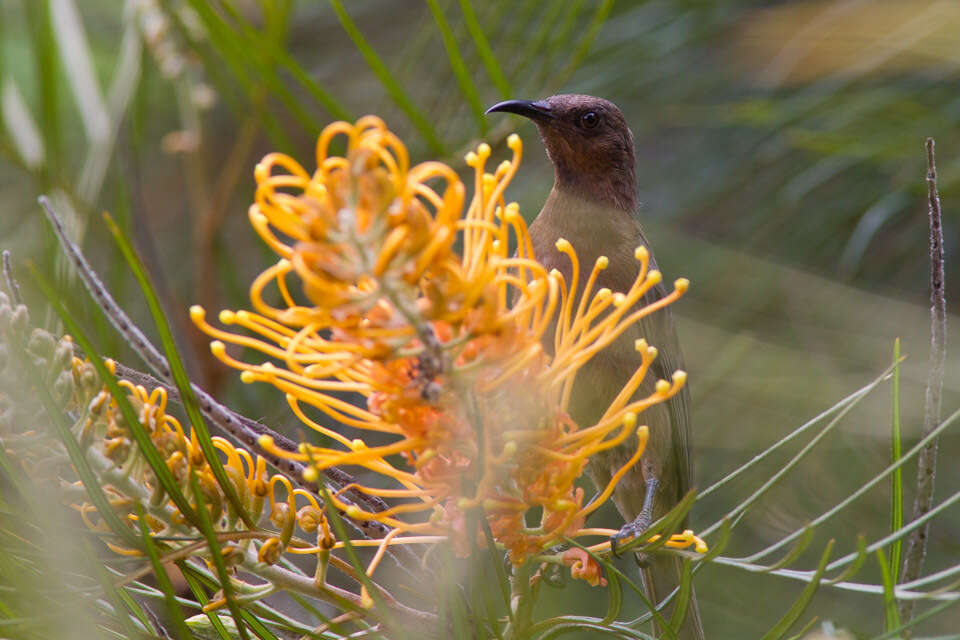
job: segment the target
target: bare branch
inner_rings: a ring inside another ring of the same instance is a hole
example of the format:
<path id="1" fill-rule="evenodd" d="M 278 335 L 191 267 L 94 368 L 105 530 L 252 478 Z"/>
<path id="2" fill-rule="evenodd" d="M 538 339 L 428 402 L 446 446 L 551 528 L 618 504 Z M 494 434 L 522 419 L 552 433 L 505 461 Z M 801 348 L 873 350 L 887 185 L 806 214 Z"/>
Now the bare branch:
<path id="1" fill-rule="evenodd" d="M 922 437 L 930 433 L 940 421 L 941 409 L 941 397 L 946 355 L 946 314 L 943 241 L 941 204 L 938 192 L 933 138 L 926 138 L 927 163 L 928 209 L 930 232 L 930 250 L 931 343 Z M 933 498 L 938 439 L 934 439 L 919 453 L 917 485 L 912 517 L 915 521 L 931 510 Z M 911 582 L 919 577 L 926 554 L 929 530 L 928 522 L 913 532 L 908 539 L 900 582 Z M 913 601 L 902 603 L 900 615 L 903 623 L 909 622 L 913 612 Z"/>

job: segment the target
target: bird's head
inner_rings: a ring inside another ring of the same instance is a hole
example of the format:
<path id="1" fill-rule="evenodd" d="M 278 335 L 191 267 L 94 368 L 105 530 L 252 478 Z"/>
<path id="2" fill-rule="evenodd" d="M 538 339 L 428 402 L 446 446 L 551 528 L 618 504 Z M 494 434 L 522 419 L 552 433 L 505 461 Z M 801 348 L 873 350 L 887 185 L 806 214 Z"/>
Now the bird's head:
<path id="1" fill-rule="evenodd" d="M 499 112 L 514 113 L 531 119 L 536 125 L 555 168 L 556 188 L 577 193 L 585 197 L 603 201 L 632 212 L 636 203 L 636 181 L 633 137 L 624 117 L 618 107 L 608 100 L 587 95 L 561 94 L 537 101 L 511 100 L 501 102 L 489 108 L 486 113 Z"/>

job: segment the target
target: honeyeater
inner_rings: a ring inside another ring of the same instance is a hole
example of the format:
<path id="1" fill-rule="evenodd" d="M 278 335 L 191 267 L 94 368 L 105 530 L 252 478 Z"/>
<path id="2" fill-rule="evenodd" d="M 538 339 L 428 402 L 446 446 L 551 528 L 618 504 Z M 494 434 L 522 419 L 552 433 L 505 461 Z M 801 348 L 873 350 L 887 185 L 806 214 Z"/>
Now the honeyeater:
<path id="1" fill-rule="evenodd" d="M 596 258 L 606 256 L 610 263 L 599 275 L 593 291 L 606 286 L 613 292 L 626 292 L 640 270 L 634 251 L 640 244 L 651 250 L 640 224 L 634 141 L 621 109 L 605 99 L 584 95 L 557 95 L 538 101 L 510 100 L 493 105 L 487 112 L 507 112 L 523 116 L 535 122 L 554 168 L 555 182 L 544 206 L 529 228 L 536 259 L 548 269 L 558 269 L 569 282 L 572 272 L 570 259 L 555 247 L 559 238 L 567 239 L 576 251 L 582 264 L 577 291 L 582 292 Z M 640 420 L 649 427 L 649 440 L 639 462 L 618 482 L 612 498 L 626 523 L 612 542 L 636 536 L 673 507 L 688 492 L 692 479 L 689 392 L 686 387 L 666 403 L 654 405 L 641 413 Z M 583 365 L 576 378 L 568 409 L 572 419 L 583 428 L 596 423 L 641 362 L 634 343 L 641 338 L 659 350 L 638 396 L 651 394 L 658 379 L 670 380 L 673 372 L 684 367 L 675 325 L 668 307 L 648 315 Z M 654 554 L 641 562 L 641 578 L 648 597 L 653 603 L 661 602 L 680 582 L 680 559 L 666 554 Z M 631 459 L 637 444 L 635 440 L 592 456 L 587 470 L 598 488 L 606 487 L 614 472 Z M 678 630 L 678 638 L 704 638 L 697 602 L 692 596 L 686 618 Z M 656 285 L 638 305 L 648 304 L 666 295 L 663 285 Z M 543 341 L 545 349 L 552 350 L 552 335 Z M 651 251 L 650 269 L 657 268 Z M 670 607 L 661 612 L 669 620 Z"/>

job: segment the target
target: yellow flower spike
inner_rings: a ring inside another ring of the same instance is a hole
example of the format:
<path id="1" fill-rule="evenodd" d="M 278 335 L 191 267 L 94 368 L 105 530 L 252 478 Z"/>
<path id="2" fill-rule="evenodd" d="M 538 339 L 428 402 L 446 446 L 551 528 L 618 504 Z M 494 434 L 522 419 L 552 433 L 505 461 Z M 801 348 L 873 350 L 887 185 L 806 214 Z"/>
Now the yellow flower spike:
<path id="1" fill-rule="evenodd" d="M 674 292 L 656 304 L 643 306 L 642 298 L 661 276 L 649 270 L 649 252 L 638 248 L 639 276 L 626 291 L 593 290 L 610 259 L 599 256 L 582 284 L 575 240 L 559 243 L 570 262 L 570 279 L 537 263 L 525 220 L 504 194 L 523 158 L 521 140 L 512 134 L 506 142 L 513 156 L 486 170 L 492 151 L 485 143 L 464 157 L 473 174 L 473 196 L 464 213 L 465 189 L 453 170 L 433 161 L 410 167 L 406 149 L 378 118 L 367 117 L 353 124 L 342 122 L 327 127 L 317 141 L 316 169 L 311 173 L 290 158 L 272 153 L 259 165 L 251 225 L 279 257 L 250 286 L 251 309 L 220 317 L 235 333 L 210 326 L 200 312 L 190 318 L 217 343 L 217 358 L 240 371 L 243 382 L 264 381 L 284 393 L 296 418 L 329 437 L 327 444 L 283 452 L 271 440 L 262 440 L 265 453 L 308 463 L 303 478 L 316 481 L 322 469 L 339 465 L 358 466 L 392 484 L 353 488 L 388 501 L 404 500 L 377 514 L 332 497 L 350 518 L 380 521 L 393 529 L 389 542 L 379 541 L 381 556 L 387 545 L 428 536 L 451 536 L 458 552 L 468 550 L 463 512 L 482 504 L 494 538 L 506 546 L 515 563 L 566 536 L 586 535 L 582 492 L 574 485 L 592 455 L 638 434 L 638 458 L 647 439 L 636 414 L 678 392 L 685 382 L 682 374 L 657 393 L 635 399 L 656 352 L 652 345 L 637 343 L 637 371 L 597 425 L 575 425 L 564 411 L 578 370 L 637 321 L 679 297 L 686 287 L 677 280 Z M 239 454 L 251 495 L 269 484 L 250 460 Z M 303 402 L 359 433 L 348 438 L 308 412 Z M 522 517 L 532 508 L 542 508 L 542 529 L 526 531 Z M 263 354 L 248 363 L 226 354 L 225 343 Z M 348 403 L 336 395 L 346 390 L 366 397 L 366 406 Z M 329 144 L 339 136 L 347 142 L 345 155 L 332 155 Z M 366 444 L 367 433 L 388 434 L 374 446 Z M 548 354 L 540 345 L 553 337 L 554 350 Z"/>

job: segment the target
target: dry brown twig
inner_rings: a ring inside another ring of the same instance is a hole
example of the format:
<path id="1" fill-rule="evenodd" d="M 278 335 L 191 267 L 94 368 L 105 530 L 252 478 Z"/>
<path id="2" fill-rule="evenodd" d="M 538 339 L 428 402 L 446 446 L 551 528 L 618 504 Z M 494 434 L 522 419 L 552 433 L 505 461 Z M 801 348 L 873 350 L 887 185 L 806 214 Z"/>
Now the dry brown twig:
<path id="1" fill-rule="evenodd" d="M 941 397 L 946 356 L 946 313 L 942 215 L 941 203 L 937 187 L 937 178 L 935 160 L 935 143 L 933 138 L 927 138 L 925 143 L 927 159 L 928 212 L 930 231 L 930 252 L 931 344 L 925 400 L 924 421 L 921 437 L 925 437 L 940 423 L 941 411 Z M 916 520 L 931 510 L 933 499 L 938 440 L 934 439 L 919 453 L 918 462 L 917 489 L 914 502 L 912 519 Z M 919 577 L 926 554 L 929 531 L 929 522 L 909 534 L 901 575 L 901 583 L 911 582 Z M 902 603 L 900 609 L 901 623 L 906 624 L 911 619 L 914 607 L 914 600 L 907 600 Z"/>

